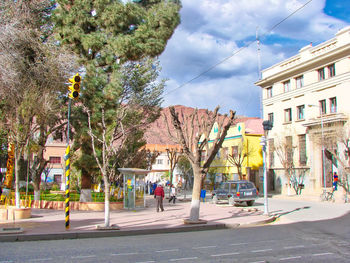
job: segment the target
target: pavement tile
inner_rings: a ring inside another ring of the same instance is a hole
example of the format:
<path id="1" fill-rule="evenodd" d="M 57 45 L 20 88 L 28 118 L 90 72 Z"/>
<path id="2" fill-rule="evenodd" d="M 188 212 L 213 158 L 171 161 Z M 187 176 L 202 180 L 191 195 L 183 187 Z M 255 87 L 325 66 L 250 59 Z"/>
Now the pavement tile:
<path id="1" fill-rule="evenodd" d="M 32 209 L 32 217 L 28 219 L 24 219 L 14 222 L 0 222 L 0 228 L 21 227 L 25 232 L 18 234 L 9 234 L 0 232 L 0 241 L 33 240 L 42 240 L 72 238 L 101 237 L 106 236 L 147 234 L 171 232 L 203 230 L 244 226 L 255 225 L 271 222 L 274 218 L 263 215 L 262 211 L 254 209 L 250 210 L 245 208 L 226 205 L 216 205 L 208 202 L 200 204 L 200 219 L 207 222 L 204 224 L 186 225 L 183 220 L 187 219 L 190 213 L 190 202 L 178 200 L 177 204 L 169 203 L 165 198 L 164 206 L 165 212 L 156 212 L 155 205 L 155 201 L 153 197 L 147 196 L 146 203 L 147 207 L 143 209 L 110 211 L 110 225 L 114 225 L 116 229 L 96 228 L 104 225 L 104 212 L 86 211 L 70 211 L 70 226 L 69 230 L 65 230 L 65 214 L 63 210 L 39 209 Z"/>

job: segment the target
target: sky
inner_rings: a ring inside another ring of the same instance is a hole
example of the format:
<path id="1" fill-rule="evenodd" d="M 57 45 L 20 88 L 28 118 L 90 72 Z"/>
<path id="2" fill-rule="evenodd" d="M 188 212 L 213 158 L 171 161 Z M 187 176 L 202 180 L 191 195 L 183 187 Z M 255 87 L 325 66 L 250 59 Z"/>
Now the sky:
<path id="1" fill-rule="evenodd" d="M 297 54 L 301 48 L 312 43 L 314 46 L 334 37 L 339 30 L 350 25 L 350 0 L 186 0 L 182 0 L 181 23 L 177 28 L 160 58 L 160 63 L 162 68 L 161 77 L 168 80 L 165 90 L 163 106 L 181 105 L 212 110 L 219 105 L 221 113 L 228 113 L 230 109 L 235 110 L 237 115 L 242 115 L 252 117 L 261 117 L 261 89 L 254 84 L 259 78 L 259 60 L 256 35 L 260 38 L 260 61 L 261 69 L 267 68 L 281 61 Z"/>

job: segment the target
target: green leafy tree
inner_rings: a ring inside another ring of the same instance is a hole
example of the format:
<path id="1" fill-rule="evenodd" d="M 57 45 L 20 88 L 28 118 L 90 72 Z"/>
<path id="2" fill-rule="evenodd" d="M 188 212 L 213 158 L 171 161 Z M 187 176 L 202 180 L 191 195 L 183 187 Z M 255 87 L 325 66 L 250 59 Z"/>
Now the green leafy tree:
<path id="1" fill-rule="evenodd" d="M 156 57 L 162 53 L 168 40 L 172 35 L 180 20 L 179 14 L 180 4 L 176 1 L 153 0 L 147 1 L 126 2 L 113 0 L 58 0 L 59 5 L 54 15 L 55 29 L 59 40 L 62 44 L 70 47 L 77 55 L 85 73 L 83 94 L 81 101 L 89 123 L 89 127 L 87 131 L 86 118 L 80 117 L 80 127 L 74 126 L 76 130 L 83 129 L 81 134 L 90 136 L 92 140 L 92 149 L 80 148 L 87 151 L 82 156 L 93 153 L 99 172 L 103 175 L 105 186 L 105 194 L 106 210 L 105 225 L 109 226 L 109 184 L 114 175 L 120 154 L 125 151 L 126 144 L 135 130 L 141 130 L 146 127 L 148 123 L 159 115 L 160 96 L 163 90 L 164 82 L 156 83 L 155 80 L 158 75 L 157 67 L 154 61 L 148 58 Z M 90 177 L 87 172 L 83 176 Z"/>

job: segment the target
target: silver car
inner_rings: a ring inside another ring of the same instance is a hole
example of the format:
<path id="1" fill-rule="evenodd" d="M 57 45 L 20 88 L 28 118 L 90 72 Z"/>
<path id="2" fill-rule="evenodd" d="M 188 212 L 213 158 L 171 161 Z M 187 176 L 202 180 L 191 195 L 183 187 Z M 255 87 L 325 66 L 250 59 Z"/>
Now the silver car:
<path id="1" fill-rule="evenodd" d="M 258 194 L 257 190 L 253 182 L 242 180 L 233 180 L 235 181 L 231 181 L 223 182 L 218 189 L 213 191 L 212 196 L 213 202 L 215 203 L 219 200 L 224 200 L 233 201 L 236 203 L 241 203 L 246 202 L 248 206 L 252 206 L 257 198 L 258 198 Z"/>

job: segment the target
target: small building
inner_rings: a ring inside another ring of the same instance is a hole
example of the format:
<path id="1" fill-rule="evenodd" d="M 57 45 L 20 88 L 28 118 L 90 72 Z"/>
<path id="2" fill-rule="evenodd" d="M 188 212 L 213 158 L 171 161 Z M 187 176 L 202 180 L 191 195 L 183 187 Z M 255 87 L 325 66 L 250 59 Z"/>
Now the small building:
<path id="1" fill-rule="evenodd" d="M 229 129 L 222 146 L 211 165 L 207 178 L 207 182 L 210 181 L 212 185 L 215 181 L 216 185 L 222 181 L 231 180 L 248 180 L 254 182 L 258 188 L 260 184 L 260 178 L 262 175 L 262 168 L 263 162 L 260 141 L 261 137 L 264 133 L 262 123 L 262 119 L 254 117 L 244 117 L 236 119 L 236 124 Z M 217 125 L 215 124 L 209 138 L 214 139 L 218 130 Z M 201 154 L 206 155 L 205 150 Z"/>

